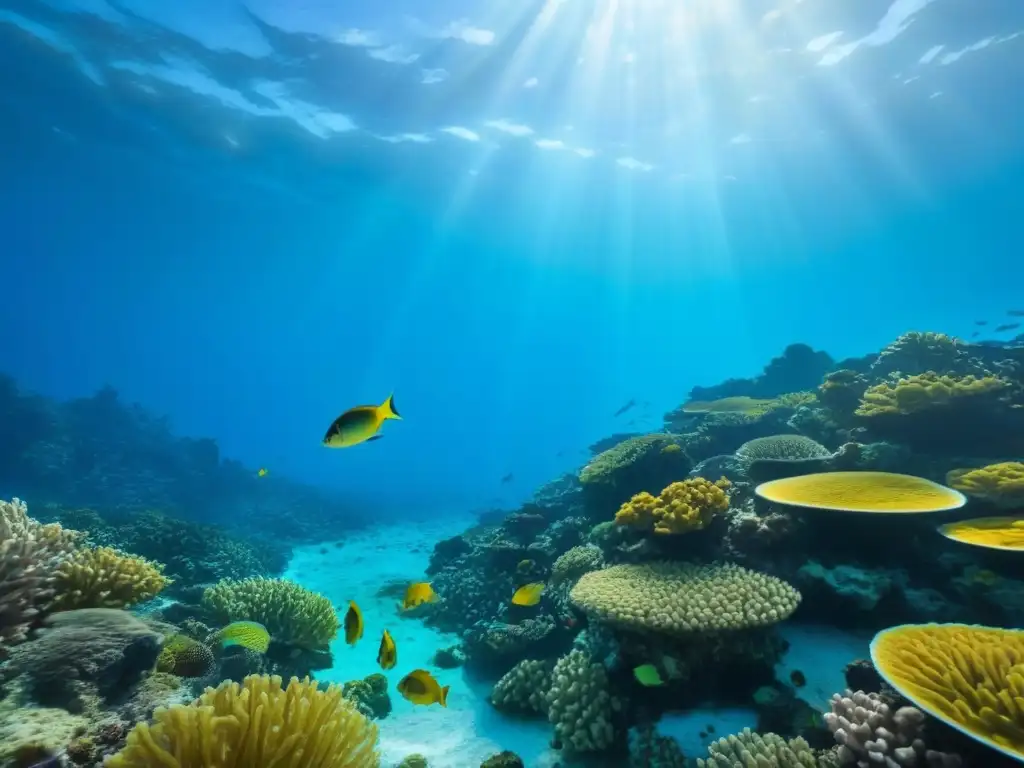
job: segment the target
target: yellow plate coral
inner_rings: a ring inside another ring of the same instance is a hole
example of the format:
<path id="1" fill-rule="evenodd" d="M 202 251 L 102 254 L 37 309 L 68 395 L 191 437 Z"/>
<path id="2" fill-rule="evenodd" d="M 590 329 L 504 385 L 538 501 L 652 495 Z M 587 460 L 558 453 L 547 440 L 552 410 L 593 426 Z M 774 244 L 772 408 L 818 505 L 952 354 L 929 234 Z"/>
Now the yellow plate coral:
<path id="1" fill-rule="evenodd" d="M 871 643 L 871 658 L 880 675 L 900 693 L 921 709 L 969 736 L 1017 760 L 1024 762 L 1024 631 L 957 624 L 899 625 L 878 633 Z"/>
<path id="2" fill-rule="evenodd" d="M 936 512 L 956 509 L 966 504 L 966 497 L 960 492 L 923 478 L 886 472 L 826 472 L 799 476 L 770 481 L 757 486 L 755 493 L 765 500 L 784 505 L 818 509 L 870 513 L 895 513 L 902 514 Z"/>
<path id="3" fill-rule="evenodd" d="M 959 521 L 941 526 L 937 530 L 944 536 L 955 541 L 980 547 L 1020 552 L 1024 550 L 1024 519 L 1016 517 L 986 517 Z"/>

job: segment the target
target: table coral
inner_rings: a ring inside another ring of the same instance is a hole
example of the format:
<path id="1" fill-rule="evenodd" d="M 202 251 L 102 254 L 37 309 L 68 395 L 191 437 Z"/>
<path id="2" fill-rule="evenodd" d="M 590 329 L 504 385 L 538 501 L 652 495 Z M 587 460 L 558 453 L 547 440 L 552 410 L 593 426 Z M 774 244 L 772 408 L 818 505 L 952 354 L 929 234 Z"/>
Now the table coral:
<path id="1" fill-rule="evenodd" d="M 1024 708 L 1019 704 L 1024 696 L 1024 631 L 958 624 L 924 624 L 893 627 L 877 634 L 871 644 L 871 658 L 882 677 L 900 693 L 928 714 L 938 718 L 965 734 L 1018 760 L 1024 760 Z"/>
<path id="2" fill-rule="evenodd" d="M 69 610 L 81 608 L 126 608 L 154 597 L 171 581 L 163 575 L 162 565 L 140 557 L 129 555 L 109 547 L 87 547 L 76 551 L 61 563 L 57 570 L 55 582 L 56 596 L 53 606 L 55 610 Z"/>
<path id="3" fill-rule="evenodd" d="M 854 471 L 817 473 L 775 480 L 759 485 L 755 490 L 756 495 L 769 502 L 786 506 L 871 514 L 896 513 L 909 514 L 947 511 L 961 507 L 967 499 L 959 492 L 923 478 L 895 473 Z"/>
<path id="4" fill-rule="evenodd" d="M 376 746 L 379 731 L 342 694 L 341 688 L 333 684 L 321 691 L 313 680 L 292 678 L 285 688 L 280 677 L 250 676 L 242 684 L 223 682 L 216 689 L 208 688 L 194 704 L 157 709 L 154 715 L 155 724 L 139 723 L 129 735 L 125 748 L 106 761 L 107 768 L 149 768 L 155 764 L 172 768 L 193 768 L 216 765 L 220 768 L 268 768 L 279 765 L 316 765 L 322 768 L 377 768 L 381 762 Z"/>
<path id="5" fill-rule="evenodd" d="M 1016 551 L 1024 551 L 1024 520 L 1016 517 L 989 517 L 970 519 L 947 524 L 938 529 L 941 534 L 952 540 L 980 547 Z"/>
<path id="6" fill-rule="evenodd" d="M 202 605 L 221 625 L 242 620 L 259 622 L 266 627 L 272 639 L 306 648 L 318 648 L 328 645 L 337 634 L 340 624 L 330 600 L 293 582 L 279 579 L 252 578 L 240 581 L 224 580 L 203 593 Z"/>
<path id="7" fill-rule="evenodd" d="M 1002 377 L 989 375 L 981 376 L 963 376 L 943 375 L 931 371 L 901 378 L 893 382 L 884 382 L 868 388 L 864 393 L 855 414 L 869 419 L 885 415 L 907 415 L 938 407 L 946 407 L 966 401 L 987 400 L 1005 395 L 1011 388 L 1011 383 Z"/>
<path id="8" fill-rule="evenodd" d="M 793 587 L 778 579 L 731 564 L 720 564 L 705 566 L 667 562 L 634 565 L 619 565 L 584 575 L 572 590 L 571 597 L 574 604 L 596 619 L 622 628 L 655 633 L 682 634 L 697 631 L 728 630 L 770 625 L 788 618 L 798 606 L 801 597 Z"/>
<path id="9" fill-rule="evenodd" d="M 956 469 L 947 473 L 946 480 L 948 485 L 972 497 L 983 499 L 1001 508 L 1024 508 L 1024 462 L 1013 461 L 997 463 L 974 469 Z"/>
<path id="10" fill-rule="evenodd" d="M 657 498 L 645 492 L 634 495 L 631 500 L 621 506 L 615 518 L 616 523 L 651 530 L 658 534 L 674 534 L 704 529 L 716 514 L 728 509 L 729 501 L 726 491 L 732 484 L 724 477 L 714 483 L 699 477 L 673 483 L 664 488 Z"/>

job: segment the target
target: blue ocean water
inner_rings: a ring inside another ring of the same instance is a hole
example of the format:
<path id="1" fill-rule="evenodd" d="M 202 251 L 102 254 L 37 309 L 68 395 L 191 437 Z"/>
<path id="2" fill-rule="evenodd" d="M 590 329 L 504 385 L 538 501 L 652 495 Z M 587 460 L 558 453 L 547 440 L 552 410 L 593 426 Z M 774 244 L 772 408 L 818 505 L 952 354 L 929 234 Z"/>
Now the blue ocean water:
<path id="1" fill-rule="evenodd" d="M 1024 306 L 1024 110 L 1024 4 L 998 0 L 970 5 L 949 0 L 525 0 L 515 3 L 283 0 L 0 0 L 0 369 L 24 390 L 60 401 L 89 396 L 107 384 L 152 413 L 166 415 L 176 434 L 215 438 L 221 456 L 330 493 L 370 522 L 451 524 L 450 536 L 475 510 L 518 507 L 545 483 L 586 463 L 590 445 L 614 432 L 655 432 L 692 387 L 757 375 L 787 344 L 802 342 L 840 359 L 874 353 L 909 329 L 972 337 L 977 322 Z M 383 438 L 350 451 L 325 450 L 320 441 L 330 422 L 351 405 L 382 402 L 391 393 L 404 420 L 384 425 Z M 334 576 L 308 584 L 327 593 Z M 633 400 L 627 422 L 613 414 Z"/>

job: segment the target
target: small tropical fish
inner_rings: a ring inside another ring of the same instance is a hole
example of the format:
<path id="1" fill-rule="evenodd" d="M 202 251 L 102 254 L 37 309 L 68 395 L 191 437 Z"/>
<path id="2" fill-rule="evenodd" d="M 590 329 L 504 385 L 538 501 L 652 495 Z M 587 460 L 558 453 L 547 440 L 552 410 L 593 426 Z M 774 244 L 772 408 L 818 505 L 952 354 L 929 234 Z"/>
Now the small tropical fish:
<path id="1" fill-rule="evenodd" d="M 613 414 L 613 418 L 619 417 L 624 414 L 636 405 L 636 399 L 630 399 Z"/>
<path id="2" fill-rule="evenodd" d="M 1007 310 L 1007 315 L 1014 317 L 1024 317 L 1024 310 L 1010 309 L 1012 310 Z"/>
<path id="3" fill-rule="evenodd" d="M 1016 329 L 1020 327 L 1020 323 L 1009 323 L 997 326 L 994 330 L 996 332 L 1001 332 Z"/>
<path id="4" fill-rule="evenodd" d="M 396 646 L 389 632 L 385 629 L 383 632 L 378 653 L 377 660 L 382 669 L 389 670 L 395 667 L 397 662 L 397 651 Z"/>
<path id="5" fill-rule="evenodd" d="M 350 601 L 348 610 L 344 618 L 344 624 L 345 640 L 347 644 L 354 645 L 363 635 L 364 630 L 363 617 L 361 611 L 358 606 L 354 601 Z"/>
<path id="6" fill-rule="evenodd" d="M 708 724 L 706 727 L 707 732 L 710 734 L 714 734 L 715 732 L 715 728 L 713 724 Z"/>
<path id="7" fill-rule="evenodd" d="M 979 332 L 974 332 L 971 334 L 971 338 L 976 338 L 979 336 Z"/>
<path id="8" fill-rule="evenodd" d="M 428 706 L 437 703 L 445 707 L 450 686 L 441 687 L 429 671 L 422 669 L 416 669 L 408 674 L 399 682 L 397 687 L 402 696 L 413 704 Z"/>
<path id="9" fill-rule="evenodd" d="M 980 326 L 984 326 L 988 324 L 988 321 L 984 320 L 977 320 L 976 322 L 975 320 L 975 325 Z"/>
<path id="10" fill-rule="evenodd" d="M 268 473 L 268 469 L 262 467 L 258 469 L 257 474 L 258 477 L 265 477 Z"/>
<path id="11" fill-rule="evenodd" d="M 334 448 L 350 447 L 366 441 L 378 439 L 382 436 L 378 433 L 385 420 L 392 419 L 401 419 L 393 403 L 393 394 L 384 403 L 378 406 L 366 405 L 353 407 L 346 411 L 331 424 L 322 441 L 324 446 Z"/>
<path id="12" fill-rule="evenodd" d="M 641 685 L 648 687 L 655 687 L 663 685 L 664 683 L 657 668 L 652 664 L 647 664 L 637 666 L 634 670 L 634 676 Z"/>
<path id="13" fill-rule="evenodd" d="M 514 479 L 514 477 L 513 473 L 508 473 L 508 474 L 504 476 L 501 480 L 501 484 L 506 484 L 510 482 Z"/>
<path id="14" fill-rule="evenodd" d="M 520 606 L 531 607 L 537 605 L 540 601 L 545 585 L 539 582 L 535 582 L 522 586 L 516 590 L 511 600 L 512 604 Z"/>
<path id="15" fill-rule="evenodd" d="M 406 590 L 402 605 L 403 610 L 408 610 L 416 607 L 424 603 L 431 603 L 436 602 L 438 598 L 430 583 L 426 582 L 418 582 L 410 585 Z"/>
<path id="16" fill-rule="evenodd" d="M 700 739 L 705 739 L 709 736 L 708 735 L 705 731 L 700 731 L 698 735 Z"/>
<path id="17" fill-rule="evenodd" d="M 266 653 L 270 643 L 270 634 L 264 625 L 254 621 L 237 621 L 225 626 L 215 635 L 223 648 L 238 646 L 260 653 Z"/>
<path id="18" fill-rule="evenodd" d="M 799 670 L 793 670 L 790 674 L 790 680 L 794 687 L 800 688 L 806 685 L 806 676 Z"/>

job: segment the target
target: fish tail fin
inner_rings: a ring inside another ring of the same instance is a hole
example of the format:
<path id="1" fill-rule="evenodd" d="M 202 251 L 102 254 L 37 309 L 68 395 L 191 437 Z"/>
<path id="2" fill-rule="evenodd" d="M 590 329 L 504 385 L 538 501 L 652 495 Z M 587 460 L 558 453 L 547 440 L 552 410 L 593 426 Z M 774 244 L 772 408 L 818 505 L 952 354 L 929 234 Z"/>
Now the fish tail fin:
<path id="1" fill-rule="evenodd" d="M 451 686 L 445 686 L 441 688 L 441 692 L 440 703 L 442 707 L 447 707 L 447 696 Z"/>
<path id="2" fill-rule="evenodd" d="M 393 392 L 380 407 L 381 414 L 384 419 L 394 419 L 401 420 L 402 418 L 398 412 L 394 404 L 393 396 Z"/>

